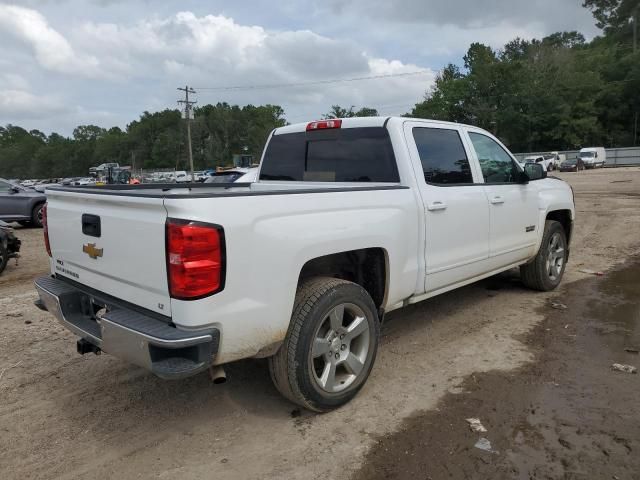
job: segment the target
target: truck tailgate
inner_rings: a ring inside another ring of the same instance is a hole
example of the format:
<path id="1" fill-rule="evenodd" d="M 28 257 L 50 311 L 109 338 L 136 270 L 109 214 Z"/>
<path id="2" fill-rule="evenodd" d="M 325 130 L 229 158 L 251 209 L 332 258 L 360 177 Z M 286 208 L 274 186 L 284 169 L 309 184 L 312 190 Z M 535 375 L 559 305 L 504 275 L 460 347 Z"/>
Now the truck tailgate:
<path id="1" fill-rule="evenodd" d="M 83 285 L 139 306 L 167 316 L 171 316 L 165 258 L 165 224 L 167 215 L 161 198 L 145 198 L 122 195 L 107 195 L 54 191 L 48 191 L 47 221 L 53 264 L 56 275 L 67 278 Z"/>

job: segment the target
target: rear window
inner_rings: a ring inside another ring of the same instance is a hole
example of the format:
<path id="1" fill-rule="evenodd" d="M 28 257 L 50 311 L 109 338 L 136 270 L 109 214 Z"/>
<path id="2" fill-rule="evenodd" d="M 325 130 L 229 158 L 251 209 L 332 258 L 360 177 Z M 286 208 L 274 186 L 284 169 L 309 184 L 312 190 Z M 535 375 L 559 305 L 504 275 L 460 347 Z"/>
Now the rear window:
<path id="1" fill-rule="evenodd" d="M 266 149 L 261 169 L 260 180 L 275 180 L 321 182 L 400 182 L 395 158 L 388 132 L 384 127 L 367 127 L 365 128 L 354 128 L 336 129 L 273 135 Z"/>

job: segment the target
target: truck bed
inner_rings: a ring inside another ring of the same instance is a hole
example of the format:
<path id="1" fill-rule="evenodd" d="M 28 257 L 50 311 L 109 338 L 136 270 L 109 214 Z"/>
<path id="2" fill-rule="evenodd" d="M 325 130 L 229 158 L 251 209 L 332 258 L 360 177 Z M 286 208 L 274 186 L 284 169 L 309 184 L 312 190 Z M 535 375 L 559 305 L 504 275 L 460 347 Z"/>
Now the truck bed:
<path id="1" fill-rule="evenodd" d="M 65 192 L 96 195 L 129 196 L 145 198 L 208 198 L 265 195 L 277 195 L 334 192 L 404 189 L 409 187 L 396 184 L 380 183 L 370 183 L 365 186 L 361 183 L 322 183 L 300 182 L 260 182 L 256 183 L 230 183 L 208 184 L 203 183 L 179 184 L 108 185 L 102 186 L 70 187 L 57 186 L 46 189 L 51 192 Z"/>

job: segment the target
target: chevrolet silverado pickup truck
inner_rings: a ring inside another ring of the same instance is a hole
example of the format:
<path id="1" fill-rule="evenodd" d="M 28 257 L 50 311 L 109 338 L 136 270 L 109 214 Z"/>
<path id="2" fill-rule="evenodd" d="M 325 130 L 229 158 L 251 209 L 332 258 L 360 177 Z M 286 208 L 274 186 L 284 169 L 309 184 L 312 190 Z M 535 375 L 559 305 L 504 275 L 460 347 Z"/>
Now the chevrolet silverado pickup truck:
<path id="1" fill-rule="evenodd" d="M 179 379 L 244 358 L 267 358 L 274 386 L 289 400 L 313 411 L 329 411 L 353 399 L 368 378 L 376 358 L 381 320 L 386 313 L 518 266 L 523 284 L 537 290 L 550 291 L 559 285 L 568 259 L 574 215 L 573 193 L 568 183 L 548 176 L 540 164 L 519 165 L 504 145 L 491 134 L 473 126 L 419 119 L 370 117 L 326 120 L 280 127 L 270 133 L 254 183 L 119 185 L 49 189 L 44 218 L 45 244 L 50 257 L 51 274 L 34 282 L 40 298 L 37 303 L 78 336 L 78 353 L 105 351 L 168 379 Z"/>

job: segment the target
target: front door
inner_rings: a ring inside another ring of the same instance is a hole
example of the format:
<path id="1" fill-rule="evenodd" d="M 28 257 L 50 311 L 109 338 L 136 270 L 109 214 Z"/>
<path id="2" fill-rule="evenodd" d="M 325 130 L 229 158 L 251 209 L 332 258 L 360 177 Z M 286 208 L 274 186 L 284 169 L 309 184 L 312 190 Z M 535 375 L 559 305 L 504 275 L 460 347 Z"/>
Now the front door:
<path id="1" fill-rule="evenodd" d="M 473 169 L 463 143 L 460 129 L 449 125 L 414 122 L 406 122 L 405 134 L 412 158 L 414 169 L 421 168 L 416 174 L 424 207 L 425 223 L 425 247 L 426 267 L 425 292 L 433 292 L 481 274 L 483 269 L 482 263 L 487 259 L 489 250 L 489 211 L 483 186 L 477 177 L 479 173 Z"/>
<path id="2" fill-rule="evenodd" d="M 490 255 L 492 267 L 499 268 L 529 258 L 534 251 L 538 234 L 539 213 L 536 186 L 526 183 L 519 183 L 521 169 L 505 148 L 494 139 L 484 133 L 469 130 L 468 134 L 482 172 L 490 215 Z"/>

